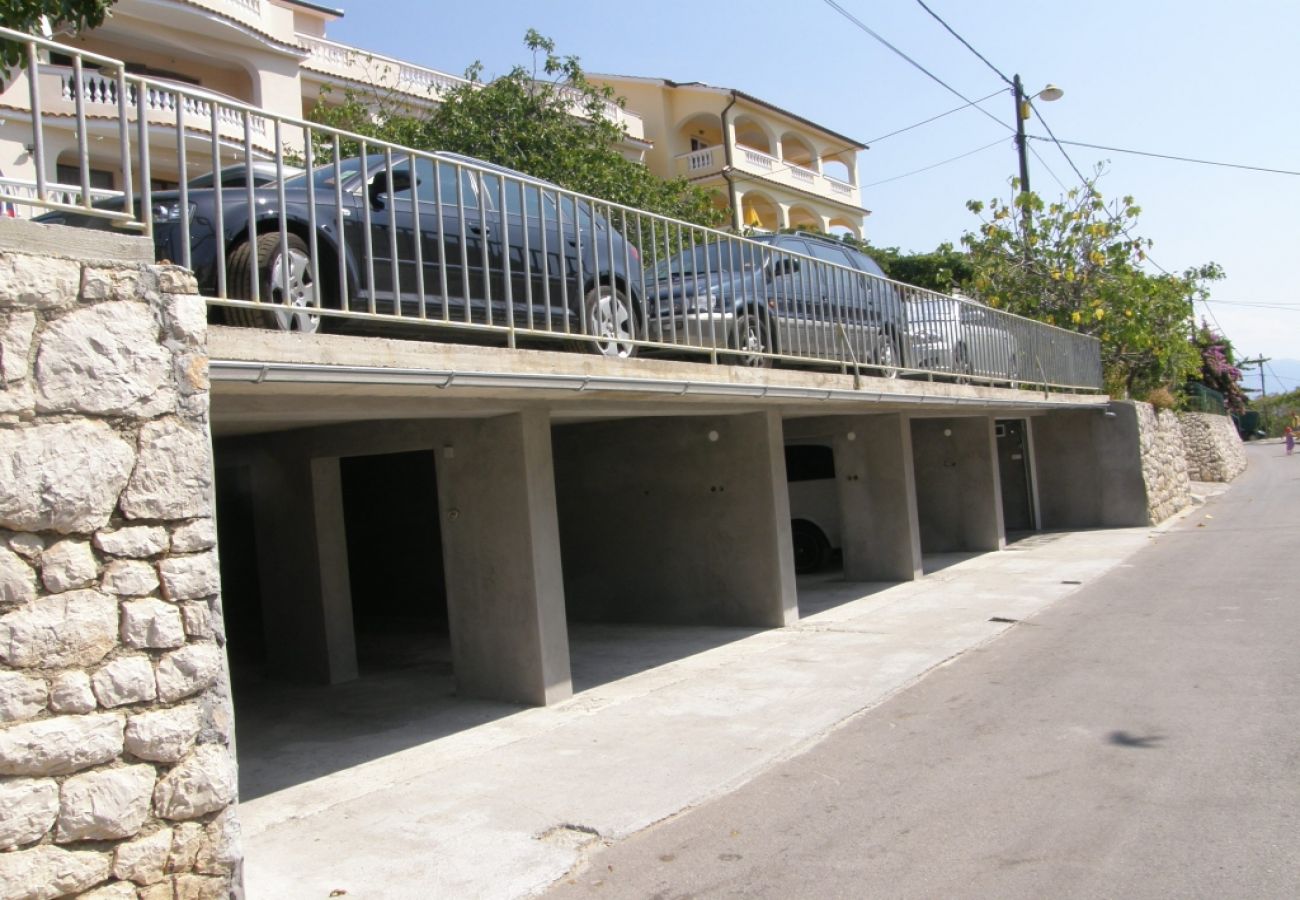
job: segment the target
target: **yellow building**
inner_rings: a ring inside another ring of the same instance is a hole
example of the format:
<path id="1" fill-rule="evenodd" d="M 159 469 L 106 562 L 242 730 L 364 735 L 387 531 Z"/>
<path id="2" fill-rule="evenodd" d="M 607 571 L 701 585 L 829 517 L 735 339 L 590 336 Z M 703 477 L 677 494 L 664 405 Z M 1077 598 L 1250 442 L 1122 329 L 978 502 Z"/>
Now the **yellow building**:
<path id="1" fill-rule="evenodd" d="M 680 176 L 717 191 L 720 204 L 730 209 L 732 227 L 772 231 L 782 228 L 803 227 L 826 232 L 845 230 L 864 238 L 864 217 L 870 213 L 862 208 L 856 159 L 865 145 L 741 91 L 694 82 L 682 83 L 665 79 L 593 74 L 590 80 L 610 87 L 626 101 L 626 108 L 638 115 L 653 146 L 646 152 L 646 165 L 660 177 Z"/>

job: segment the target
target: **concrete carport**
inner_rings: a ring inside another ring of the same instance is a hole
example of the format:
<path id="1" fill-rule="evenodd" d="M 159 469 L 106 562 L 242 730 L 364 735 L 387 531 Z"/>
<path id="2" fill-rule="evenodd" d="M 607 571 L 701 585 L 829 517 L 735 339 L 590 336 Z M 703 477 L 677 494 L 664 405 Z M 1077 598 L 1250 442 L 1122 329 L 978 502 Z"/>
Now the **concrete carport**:
<path id="1" fill-rule="evenodd" d="M 271 680 L 336 686 L 277 696 L 310 697 L 326 719 L 341 701 L 348 715 L 365 706 L 366 666 L 358 661 L 359 615 L 399 592 L 403 614 L 430 613 L 437 645 L 414 665 L 395 672 L 406 650 L 386 650 L 378 685 L 390 715 L 372 727 L 402 733 L 401 741 L 427 740 L 525 705 L 555 704 L 580 690 L 798 617 L 783 456 L 787 439 L 825 436 L 834 448 L 844 529 L 845 582 L 884 582 L 916 579 L 932 532 L 942 548 L 995 549 L 1002 544 L 991 416 L 1064 409 L 1079 417 L 1099 417 L 1103 398 L 899 380 L 855 379 L 837 373 L 753 370 L 646 359 L 606 360 L 577 354 L 519 351 L 330 335 L 308 336 L 212 327 L 210 341 L 218 477 L 243 497 L 224 522 L 254 534 L 222 545 L 228 610 L 239 610 L 238 586 L 258 595 L 258 621 Z M 396 567 L 410 574 L 379 595 L 362 598 L 361 551 L 371 580 Z M 235 680 L 242 753 L 264 750 L 239 704 L 265 685 L 242 692 Z M 311 727 L 294 717 L 294 730 L 264 703 L 264 726 L 298 742 Z M 317 731 L 329 754 L 347 740 L 361 741 L 365 715 L 357 712 L 356 733 Z M 448 704 L 453 690 L 461 710 L 411 727 L 426 705 Z M 954 532 L 943 531 L 955 490 L 963 518 Z M 402 541 L 414 529 L 423 543 Z"/>

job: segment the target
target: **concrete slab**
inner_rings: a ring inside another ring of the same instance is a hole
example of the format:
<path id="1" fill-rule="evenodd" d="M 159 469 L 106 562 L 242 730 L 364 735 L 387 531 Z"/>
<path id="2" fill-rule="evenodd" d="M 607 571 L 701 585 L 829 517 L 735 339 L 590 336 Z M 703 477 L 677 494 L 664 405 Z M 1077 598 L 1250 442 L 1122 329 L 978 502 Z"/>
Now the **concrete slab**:
<path id="1" fill-rule="evenodd" d="M 913 582 L 891 585 L 844 583 L 829 577 L 800 579 L 800 604 L 807 614 L 796 626 L 763 631 L 683 629 L 687 655 L 672 657 L 673 630 L 656 628 L 657 649 L 641 643 L 642 629 L 609 627 L 574 641 L 574 674 L 580 690 L 572 699 L 551 707 L 522 710 L 246 802 L 241 806 L 250 897 L 313 898 L 344 890 L 349 898 L 408 897 L 509 898 L 532 894 L 569 871 L 592 841 L 622 837 L 744 782 L 951 659 L 1017 625 L 1002 620 L 1024 620 L 1124 560 L 1160 530 L 1144 528 L 1039 535 L 1010 545 L 1006 552 L 960 557 Z M 622 649 L 643 646 L 647 662 L 672 661 L 603 683 L 598 673 L 619 665 Z"/>

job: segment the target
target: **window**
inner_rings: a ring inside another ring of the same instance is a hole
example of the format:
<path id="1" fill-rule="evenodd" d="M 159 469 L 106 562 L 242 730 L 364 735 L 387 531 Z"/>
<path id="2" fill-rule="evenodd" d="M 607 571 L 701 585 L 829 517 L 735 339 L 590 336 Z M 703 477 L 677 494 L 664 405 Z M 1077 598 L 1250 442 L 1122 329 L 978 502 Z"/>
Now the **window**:
<path id="1" fill-rule="evenodd" d="M 792 483 L 805 481 L 835 479 L 834 455 L 831 447 L 823 445 L 787 445 L 785 451 L 787 481 Z"/>
<path id="2" fill-rule="evenodd" d="M 81 184 L 80 166 L 58 163 L 56 170 L 56 178 L 59 184 L 76 186 Z M 112 190 L 114 186 L 114 176 L 111 171 L 91 168 L 89 172 L 89 184 L 92 189 Z"/>

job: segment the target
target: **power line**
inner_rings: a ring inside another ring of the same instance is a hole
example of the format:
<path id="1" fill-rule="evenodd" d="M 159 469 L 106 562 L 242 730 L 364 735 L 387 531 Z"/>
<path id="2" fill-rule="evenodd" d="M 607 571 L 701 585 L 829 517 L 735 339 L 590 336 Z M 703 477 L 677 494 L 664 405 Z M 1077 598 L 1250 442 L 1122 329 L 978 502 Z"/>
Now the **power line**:
<path id="1" fill-rule="evenodd" d="M 1086 185 L 1088 181 L 1062 146 L 1062 142 L 1057 139 L 1050 126 L 1030 99 L 1029 104 L 1031 108 L 1038 115 L 1038 119 L 1048 133 L 1052 142 L 1055 144 L 1062 155 L 1070 165 L 1082 184 Z"/>
<path id="2" fill-rule="evenodd" d="M 1048 172 L 1062 190 L 1068 192 L 1068 188 L 1032 145 L 1030 145 L 1029 150 L 1039 162 Z"/>
<path id="3" fill-rule="evenodd" d="M 1283 304 L 1258 303 L 1246 301 L 1228 301 L 1206 300 L 1205 303 L 1214 303 L 1225 306 L 1239 308 L 1262 309 L 1267 309 L 1279 311 L 1300 312 L 1300 306 L 1295 305 Z"/>
<path id="4" fill-rule="evenodd" d="M 922 0 L 917 0 L 918 4 L 946 30 L 969 50 L 1005 82 L 1009 85 L 1013 85 L 1012 81 L 969 43 L 939 16 Z"/>
<path id="5" fill-rule="evenodd" d="M 1205 165 L 1294 176 L 1300 176 L 1300 171 L 1273 168 L 1201 159 L 1169 154 L 1165 154 L 1122 148 L 1068 140 L 1058 140 L 1053 137 L 1055 143 L 1113 152 Z M 1031 135 L 1034 140 L 1046 140 L 1039 136 Z"/>
<path id="6" fill-rule="evenodd" d="M 1005 92 L 1000 89 L 978 100 L 957 107 L 924 120 L 865 142 L 869 145 L 875 144 L 887 138 L 895 136 L 933 122 L 948 115 L 955 113 L 986 101 Z"/>
<path id="7" fill-rule="evenodd" d="M 824 0 L 825 3 L 854 25 L 890 50 L 931 79 L 967 103 L 967 105 L 974 106 L 987 117 L 1004 128 L 1012 131 L 1011 126 L 987 111 L 976 105 L 976 101 L 972 100 L 945 82 L 891 43 L 860 20 L 834 0 Z"/>
<path id="8" fill-rule="evenodd" d="M 876 186 L 925 172 L 970 156 L 1002 144 L 1005 139 L 1001 138 L 995 141 L 983 146 L 964 153 L 918 169 L 868 184 L 863 186 L 864 189 Z"/>

